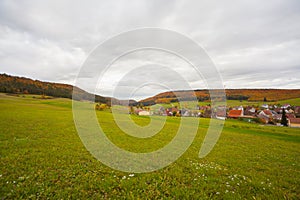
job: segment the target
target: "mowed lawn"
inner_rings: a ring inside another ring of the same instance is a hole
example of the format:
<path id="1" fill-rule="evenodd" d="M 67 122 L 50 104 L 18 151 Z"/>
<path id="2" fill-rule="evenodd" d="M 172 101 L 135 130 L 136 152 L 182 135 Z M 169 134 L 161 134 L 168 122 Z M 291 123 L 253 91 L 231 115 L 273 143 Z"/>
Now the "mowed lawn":
<path id="1" fill-rule="evenodd" d="M 67 99 L 52 99 L 42 100 L 29 95 L 24 97 L 16 97 L 0 94 L 0 199 L 84 199 L 88 198 L 113 199 L 254 199 L 300 199 L 300 129 L 295 129 L 284 127 L 271 127 L 231 120 L 227 120 L 221 136 L 213 151 L 206 157 L 202 159 L 198 158 L 198 154 L 209 123 L 209 119 L 201 119 L 197 135 L 191 147 L 174 163 L 158 171 L 141 174 L 120 172 L 110 168 L 93 158 L 83 145 L 76 131 L 72 116 L 72 108 L 71 101 Z M 149 152 L 161 148 L 171 140 L 178 128 L 181 118 L 169 117 L 163 131 L 149 139 L 138 139 L 127 135 L 120 130 L 114 122 L 111 112 L 105 111 L 97 111 L 100 125 L 114 143 L 122 148 L 136 152 Z M 145 117 L 132 116 L 133 120 L 139 125 L 147 125 L 149 118 Z"/>

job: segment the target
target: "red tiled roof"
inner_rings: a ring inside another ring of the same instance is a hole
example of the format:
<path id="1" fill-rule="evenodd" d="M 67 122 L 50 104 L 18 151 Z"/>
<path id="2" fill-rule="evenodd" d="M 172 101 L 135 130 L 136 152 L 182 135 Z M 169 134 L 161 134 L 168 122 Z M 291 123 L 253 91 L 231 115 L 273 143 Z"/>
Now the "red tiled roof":
<path id="1" fill-rule="evenodd" d="M 292 119 L 290 118 L 295 118 L 295 115 L 290 113 L 287 113 L 286 116 L 287 118 Z"/>
<path id="2" fill-rule="evenodd" d="M 276 114 L 278 115 L 274 115 L 274 119 L 278 119 L 278 120 L 282 119 L 282 114 Z"/>
<path id="3" fill-rule="evenodd" d="M 280 108 L 275 108 L 274 111 L 278 113 L 282 111 L 282 109 Z"/>
<path id="4" fill-rule="evenodd" d="M 216 114 L 216 116 L 222 117 L 226 117 L 226 110 L 218 110 Z"/>
<path id="5" fill-rule="evenodd" d="M 243 113 L 242 112 L 244 111 L 240 110 L 230 110 L 228 116 L 229 117 L 238 117 L 242 116 Z"/>
<path id="6" fill-rule="evenodd" d="M 267 115 L 272 115 L 272 112 L 269 110 L 264 110 L 263 112 Z"/>

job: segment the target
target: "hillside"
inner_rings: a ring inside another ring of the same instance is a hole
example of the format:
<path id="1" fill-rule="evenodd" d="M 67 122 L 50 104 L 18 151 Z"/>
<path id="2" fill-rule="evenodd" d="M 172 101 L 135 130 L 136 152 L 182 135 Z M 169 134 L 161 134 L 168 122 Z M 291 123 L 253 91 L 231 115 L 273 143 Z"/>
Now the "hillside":
<path id="1" fill-rule="evenodd" d="M 94 95 L 74 86 L 66 84 L 47 82 L 36 80 L 29 79 L 29 78 L 13 76 L 5 74 L 0 74 L 0 92 L 6 93 L 23 94 L 34 94 L 51 96 L 55 97 L 72 98 L 73 89 L 79 96 L 78 100 L 89 100 L 93 99 Z M 291 99 L 300 98 L 300 89 L 226 89 L 226 98 L 229 100 L 267 101 L 273 101 L 286 100 Z M 193 98 L 195 94 L 199 101 L 209 101 L 209 90 L 199 90 L 191 91 L 185 90 L 187 91 L 176 91 L 177 97 L 175 95 L 173 91 L 165 92 L 161 93 L 149 98 L 139 101 L 145 105 L 160 103 L 164 103 L 177 102 L 178 100 L 182 100 L 187 101 Z M 114 98 L 108 97 L 104 97 L 99 95 L 95 95 L 95 102 L 110 104 L 112 100 L 113 104 L 125 105 L 129 101 L 123 100 L 119 100 Z M 129 100 L 130 104 L 135 105 L 137 101 Z"/>
<path id="2" fill-rule="evenodd" d="M 37 80 L 33 80 L 28 78 L 22 77 L 13 76 L 5 74 L 0 74 L 0 92 L 6 93 L 23 94 L 34 94 L 50 96 L 55 97 L 72 98 L 73 88 L 78 95 L 80 100 L 88 100 L 93 99 L 93 95 L 77 87 L 72 86 L 72 85 L 57 83 L 45 82 Z M 96 94 L 95 99 L 96 102 L 105 103 L 110 103 L 111 98 L 107 97 L 103 97 Z"/>
<path id="3" fill-rule="evenodd" d="M 227 100 L 237 100 L 260 101 L 275 101 L 291 99 L 298 98 L 300 97 L 300 89 L 226 89 L 225 91 Z M 156 95 L 152 97 L 139 101 L 145 105 L 157 103 L 165 103 L 176 102 L 179 100 L 188 100 L 196 96 L 199 101 L 209 101 L 209 90 L 200 90 L 190 91 L 186 91 L 164 92 Z"/>

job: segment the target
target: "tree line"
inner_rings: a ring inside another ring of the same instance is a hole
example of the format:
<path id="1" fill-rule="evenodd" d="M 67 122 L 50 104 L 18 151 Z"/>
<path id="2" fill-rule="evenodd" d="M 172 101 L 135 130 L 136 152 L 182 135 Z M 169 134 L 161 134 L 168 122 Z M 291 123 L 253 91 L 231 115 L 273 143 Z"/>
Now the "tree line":
<path id="1" fill-rule="evenodd" d="M 107 97 L 103 97 L 98 95 L 94 95 L 83 90 L 77 87 L 72 86 L 72 85 L 57 83 L 45 82 L 37 80 L 33 80 L 28 78 L 22 77 L 13 76 L 5 74 L 0 74 L 0 92 L 6 93 L 21 94 L 33 94 L 51 96 L 53 97 L 72 98 L 73 90 L 77 95 L 77 100 L 91 100 L 95 99 L 95 102 L 104 103 L 106 104 L 110 102 L 111 99 Z"/>

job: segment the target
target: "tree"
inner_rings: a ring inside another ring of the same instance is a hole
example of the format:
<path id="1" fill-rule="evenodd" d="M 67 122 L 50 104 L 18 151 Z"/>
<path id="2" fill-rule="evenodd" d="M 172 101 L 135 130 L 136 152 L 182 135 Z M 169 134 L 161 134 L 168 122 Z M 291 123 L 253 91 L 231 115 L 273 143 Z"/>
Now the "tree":
<path id="1" fill-rule="evenodd" d="M 101 111 L 102 111 L 107 108 L 107 105 L 105 104 L 100 104 L 99 109 Z"/>
<path id="2" fill-rule="evenodd" d="M 267 100 L 266 96 L 265 98 L 264 96 L 264 102 L 268 101 Z"/>
<path id="3" fill-rule="evenodd" d="M 173 111 L 172 115 L 173 113 L 173 116 L 176 116 L 177 112 L 178 111 Z"/>
<path id="4" fill-rule="evenodd" d="M 282 115 L 281 124 L 284 126 L 288 126 L 288 123 L 285 110 L 284 107 L 282 111 Z"/>
<path id="5" fill-rule="evenodd" d="M 130 106 L 129 114 L 130 112 L 130 114 L 134 114 L 134 110 L 133 106 Z"/>
<path id="6" fill-rule="evenodd" d="M 144 106 L 143 103 L 140 103 L 139 106 L 142 110 Z"/>

